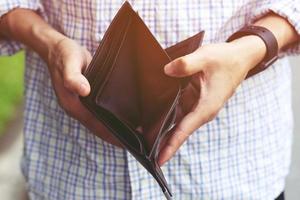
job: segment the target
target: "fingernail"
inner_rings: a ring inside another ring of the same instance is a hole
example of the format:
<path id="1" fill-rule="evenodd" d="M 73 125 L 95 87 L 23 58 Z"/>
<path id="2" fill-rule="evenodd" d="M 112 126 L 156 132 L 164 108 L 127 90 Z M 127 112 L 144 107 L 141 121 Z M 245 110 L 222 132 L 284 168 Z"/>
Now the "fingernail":
<path id="1" fill-rule="evenodd" d="M 85 94 L 87 86 L 86 88 L 86 85 L 83 83 L 81 83 L 80 86 L 80 94 Z"/>
<path id="2" fill-rule="evenodd" d="M 173 64 L 167 64 L 164 68 L 165 73 L 169 75 L 172 75 L 174 72 L 172 65 Z"/>
<path id="3" fill-rule="evenodd" d="M 160 159 L 158 161 L 158 165 L 161 166 L 164 164 L 164 160 Z"/>
<path id="4" fill-rule="evenodd" d="M 168 156 L 165 148 L 164 151 L 163 149 L 161 153 L 160 151 L 159 160 L 158 158 L 158 163 L 160 166 L 164 165 L 167 160 L 167 156 Z"/>

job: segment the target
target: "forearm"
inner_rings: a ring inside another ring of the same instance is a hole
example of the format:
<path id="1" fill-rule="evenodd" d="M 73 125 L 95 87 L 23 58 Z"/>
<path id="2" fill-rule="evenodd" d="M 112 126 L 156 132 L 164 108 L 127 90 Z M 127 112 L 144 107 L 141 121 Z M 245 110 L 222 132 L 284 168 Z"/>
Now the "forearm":
<path id="1" fill-rule="evenodd" d="M 254 25 L 261 26 L 266 28 L 272 32 L 277 40 L 279 50 L 281 50 L 287 46 L 299 40 L 299 36 L 291 25 L 283 18 L 275 14 L 271 13 L 262 18 L 255 22 Z M 244 66 L 246 67 L 248 71 L 257 65 L 264 57 L 266 53 L 266 47 L 263 41 L 257 36 L 246 36 L 230 42 L 235 45 L 236 49 L 239 53 L 237 54 L 245 64 Z"/>
<path id="2" fill-rule="evenodd" d="M 250 70 L 262 61 L 266 53 L 266 47 L 262 39 L 257 36 L 245 36 L 228 43 L 220 43 L 204 45 L 191 54 L 178 58 L 166 65 L 164 69 L 166 74 L 173 77 L 182 77 L 193 76 L 192 82 L 185 89 L 179 101 L 178 107 L 187 113 L 179 121 L 176 126 L 172 131 L 172 136 L 164 144 L 160 153 L 158 162 L 161 166 L 174 155 L 177 150 L 187 139 L 187 138 L 203 125 L 215 118 L 217 114 L 228 100 L 233 95 L 240 84 L 246 77 Z M 271 31 L 277 39 L 280 51 L 284 47 L 297 41 L 299 37 L 290 24 L 282 18 L 273 14 L 269 14 L 255 23 L 255 25 L 262 26 Z"/>
<path id="3" fill-rule="evenodd" d="M 275 36 L 278 42 L 278 45 L 279 49 L 282 49 L 288 45 L 289 45 L 299 40 L 299 36 L 298 35 L 294 29 L 288 22 L 288 21 L 281 17 L 275 14 L 270 14 L 262 18 L 255 23 L 255 25 L 262 26 L 270 30 Z"/>
<path id="4" fill-rule="evenodd" d="M 31 10 L 23 9 L 16 9 L 4 15 L 0 22 L 0 40 L 2 37 L 12 39 L 20 42 L 31 48 L 35 51 L 45 60 L 47 60 L 48 54 L 48 50 L 57 43 L 64 38 L 64 35 L 58 32 L 45 22 L 38 14 Z"/>

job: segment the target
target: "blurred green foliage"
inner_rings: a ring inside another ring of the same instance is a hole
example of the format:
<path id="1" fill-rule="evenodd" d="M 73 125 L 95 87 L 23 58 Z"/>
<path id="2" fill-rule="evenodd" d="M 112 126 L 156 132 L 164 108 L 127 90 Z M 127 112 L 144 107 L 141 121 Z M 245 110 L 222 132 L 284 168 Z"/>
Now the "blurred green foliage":
<path id="1" fill-rule="evenodd" d="M 23 95 L 23 83 L 24 61 L 24 52 L 20 52 L 15 55 L 10 57 L 0 57 L 0 135 L 2 134 L 6 124 L 16 113 L 15 112 L 16 107 L 21 103 Z"/>

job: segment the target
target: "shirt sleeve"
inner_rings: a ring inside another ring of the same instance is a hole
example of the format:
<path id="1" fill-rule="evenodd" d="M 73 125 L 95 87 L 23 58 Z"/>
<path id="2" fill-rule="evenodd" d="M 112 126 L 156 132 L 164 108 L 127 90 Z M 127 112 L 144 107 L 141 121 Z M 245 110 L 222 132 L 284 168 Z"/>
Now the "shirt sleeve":
<path id="1" fill-rule="evenodd" d="M 295 30 L 298 34 L 300 39 L 300 0 L 259 0 L 255 2 L 255 7 L 251 13 L 252 16 L 249 18 L 251 19 L 249 23 L 251 23 L 268 13 L 272 12 L 284 18 L 293 26 Z M 280 57 L 287 55 L 299 55 L 300 53 L 300 40 L 297 40 L 299 41 L 291 45 L 287 48 L 281 52 L 279 54 Z"/>
<path id="2" fill-rule="evenodd" d="M 21 8 L 35 10 L 39 12 L 40 14 L 43 12 L 43 8 L 39 0 L 1 0 L 0 3 L 0 20 L 4 15 L 10 11 L 15 8 Z M 17 52 L 23 48 L 23 46 L 21 43 L 7 39 L 0 39 L 0 55 L 11 55 Z"/>

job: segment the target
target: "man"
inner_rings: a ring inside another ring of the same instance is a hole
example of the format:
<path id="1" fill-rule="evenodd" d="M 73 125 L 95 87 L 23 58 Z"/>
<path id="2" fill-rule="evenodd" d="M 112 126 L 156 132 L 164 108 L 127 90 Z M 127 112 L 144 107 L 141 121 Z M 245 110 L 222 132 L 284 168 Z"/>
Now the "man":
<path id="1" fill-rule="evenodd" d="M 283 198 L 284 180 L 288 172 L 291 145 L 292 119 L 290 93 L 290 70 L 286 58 L 282 58 L 262 72 L 244 80 L 249 71 L 259 65 L 270 51 L 262 38 L 254 34 L 239 37 L 228 43 L 224 43 L 229 36 L 245 26 L 254 25 L 266 28 L 267 32 L 275 37 L 281 56 L 299 52 L 300 14 L 300 2 L 295 0 L 257 0 L 225 1 L 201 0 L 197 1 L 179 0 L 144 1 L 130 0 L 131 4 L 139 13 L 155 36 L 165 48 L 202 30 L 206 30 L 205 45 L 189 55 L 179 58 L 165 66 L 165 73 L 170 76 L 181 77 L 191 75 L 198 84 L 198 99 L 191 112 L 184 117 L 160 153 L 159 161 L 177 199 L 270 199 Z M 82 74 L 91 59 L 90 52 L 94 52 L 109 23 L 122 4 L 122 0 L 105 1 L 37 0 L 1 0 L 0 7 L 1 23 L 0 27 L 1 39 L 1 54 L 12 54 L 21 48 L 21 42 L 27 46 L 26 54 L 25 123 L 25 145 L 22 163 L 22 169 L 27 181 L 29 195 L 31 199 L 163 199 L 162 193 L 152 178 L 127 151 L 117 147 L 118 143 L 108 132 L 79 102 L 78 96 L 87 96 L 90 91 L 89 83 Z M 102 135 L 101 139 L 90 133 L 87 129 Z"/>

